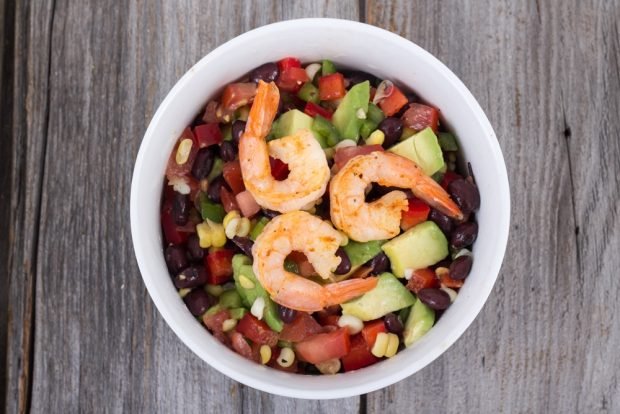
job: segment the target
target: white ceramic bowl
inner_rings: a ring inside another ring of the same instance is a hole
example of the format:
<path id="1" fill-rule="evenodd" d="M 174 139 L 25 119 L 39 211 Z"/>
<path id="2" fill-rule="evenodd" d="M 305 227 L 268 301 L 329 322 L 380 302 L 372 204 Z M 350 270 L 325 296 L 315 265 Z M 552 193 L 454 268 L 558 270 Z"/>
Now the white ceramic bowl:
<path id="1" fill-rule="evenodd" d="M 131 228 L 136 257 L 148 292 L 165 320 L 182 341 L 201 358 L 220 372 L 242 383 L 260 390 L 285 396 L 313 399 L 341 398 L 366 393 L 388 386 L 417 372 L 447 350 L 470 325 L 485 303 L 499 272 L 508 238 L 510 209 L 509 186 L 503 157 L 494 132 L 482 109 L 469 91 L 451 71 L 432 55 L 411 42 L 390 32 L 368 25 L 350 21 L 327 19 L 302 19 L 276 23 L 247 32 L 218 47 L 202 59 L 183 76 L 169 93 L 155 114 L 143 139 L 135 165 L 131 191 Z M 166 161 L 177 137 L 210 97 L 216 96 L 223 86 L 263 63 L 280 59 L 285 56 L 295 56 L 306 62 L 329 58 L 341 66 L 360 69 L 410 87 L 428 102 L 440 108 L 443 119 L 457 134 L 465 159 L 471 162 L 481 194 L 481 207 L 478 214 L 479 234 L 473 250 L 475 258 L 473 268 L 457 299 L 429 333 L 412 347 L 385 361 L 357 371 L 333 376 L 310 376 L 287 374 L 246 360 L 220 344 L 189 312 L 173 286 L 164 261 L 159 218 L 160 200 Z"/>

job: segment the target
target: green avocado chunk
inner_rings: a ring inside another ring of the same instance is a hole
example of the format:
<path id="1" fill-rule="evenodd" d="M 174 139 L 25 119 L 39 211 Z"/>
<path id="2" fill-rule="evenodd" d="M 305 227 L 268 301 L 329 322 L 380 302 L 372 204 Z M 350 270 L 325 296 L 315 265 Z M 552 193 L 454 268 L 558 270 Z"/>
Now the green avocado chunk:
<path id="1" fill-rule="evenodd" d="M 415 226 L 405 232 L 382 245 L 382 249 L 390 260 L 392 270 L 395 275 L 399 277 L 404 277 L 405 269 L 418 269 L 425 268 L 434 264 L 448 256 L 448 243 L 444 234 L 434 222 L 430 221 L 426 221 Z"/>
<path id="2" fill-rule="evenodd" d="M 403 336 L 405 346 L 409 347 L 427 333 L 434 324 L 435 320 L 435 311 L 423 303 L 418 299 L 416 299 L 415 303 L 412 307 L 404 327 Z"/>
<path id="3" fill-rule="evenodd" d="M 359 138 L 360 128 L 368 112 L 369 99 L 370 93 L 370 85 L 369 81 L 365 81 L 354 86 L 348 91 L 338 106 L 332 117 L 332 122 L 343 139 L 349 139 L 357 142 Z"/>
<path id="4" fill-rule="evenodd" d="M 381 246 L 386 241 L 380 241 L 358 242 L 351 239 L 348 244 L 343 248 L 349 259 L 352 267 L 357 267 L 367 262 L 381 252 Z"/>
<path id="5" fill-rule="evenodd" d="M 427 128 L 391 147 L 388 151 L 398 154 L 415 162 L 423 171 L 427 175 L 431 176 L 441 169 L 444 165 L 443 154 L 436 135 L 431 128 Z"/>
<path id="6" fill-rule="evenodd" d="M 291 135 L 300 130 L 310 130 L 317 141 L 318 141 L 322 148 L 326 148 L 327 144 L 324 138 L 316 133 L 312 130 L 313 118 L 302 112 L 297 109 L 292 109 L 280 116 L 272 127 L 271 133 L 275 139 Z"/>
<path id="7" fill-rule="evenodd" d="M 372 290 L 357 298 L 342 304 L 343 314 L 355 316 L 363 321 L 370 321 L 381 317 L 387 314 L 413 305 L 415 298 L 410 292 L 394 275 L 386 272 L 379 276 L 377 286 Z"/>

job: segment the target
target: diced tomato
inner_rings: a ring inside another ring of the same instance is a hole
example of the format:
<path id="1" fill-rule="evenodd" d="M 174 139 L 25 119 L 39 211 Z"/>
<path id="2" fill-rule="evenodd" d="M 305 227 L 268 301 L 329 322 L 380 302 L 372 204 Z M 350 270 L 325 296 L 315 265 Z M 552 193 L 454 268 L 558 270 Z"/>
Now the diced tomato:
<path id="1" fill-rule="evenodd" d="M 299 59 L 292 57 L 286 57 L 277 62 L 280 72 L 290 68 L 299 68 L 301 67 L 301 63 Z"/>
<path id="2" fill-rule="evenodd" d="M 301 87 L 304 83 L 309 81 L 308 75 L 305 70 L 299 67 L 290 67 L 280 72 L 280 74 L 277 80 L 277 84 L 280 89 L 287 92 L 297 93 Z"/>
<path id="3" fill-rule="evenodd" d="M 257 91 L 257 85 L 251 81 L 247 83 L 233 83 L 226 86 L 222 95 L 221 103 L 224 111 L 233 111 L 253 101 Z"/>
<path id="4" fill-rule="evenodd" d="M 373 347 L 376 340 L 377 335 L 382 332 L 387 332 L 383 319 L 378 319 L 378 320 L 367 322 L 362 330 L 361 334 L 363 337 L 369 349 Z"/>
<path id="5" fill-rule="evenodd" d="M 421 289 L 430 288 L 439 288 L 439 281 L 436 276 L 435 272 L 429 268 L 424 268 L 422 269 L 418 269 L 413 271 L 412 276 L 407 284 L 407 288 L 413 292 L 417 294 Z"/>
<path id="6" fill-rule="evenodd" d="M 426 221 L 430 212 L 430 208 L 427 204 L 420 200 L 415 198 L 408 200 L 409 204 L 408 210 L 403 212 L 401 218 L 401 228 L 405 231 L 412 227 L 425 221 Z"/>
<path id="7" fill-rule="evenodd" d="M 177 245 L 184 243 L 187 239 L 190 233 L 183 230 L 177 226 L 172 215 L 172 207 L 170 202 L 166 201 L 162 209 L 161 214 L 161 222 L 162 228 L 166 242 Z"/>
<path id="8" fill-rule="evenodd" d="M 207 255 L 204 259 L 205 265 L 208 270 L 208 284 L 222 284 L 227 282 L 231 279 L 233 274 L 232 263 L 233 251 L 226 249 L 219 249 Z"/>
<path id="9" fill-rule="evenodd" d="M 241 333 L 245 338 L 249 339 L 255 343 L 268 345 L 272 347 L 276 345 L 278 340 L 278 334 L 270 329 L 268 325 L 263 321 L 259 320 L 250 313 L 248 311 L 239 322 L 236 327 L 237 332 Z"/>
<path id="10" fill-rule="evenodd" d="M 287 178 L 290 172 L 287 164 L 280 160 L 272 157 L 269 158 L 270 161 L 271 173 L 276 180 L 281 181 Z"/>
<path id="11" fill-rule="evenodd" d="M 244 217 L 251 217 L 258 213 L 261 209 L 252 195 L 249 191 L 245 190 L 236 195 L 236 202 L 239 207 L 241 212 Z"/>
<path id="12" fill-rule="evenodd" d="M 206 106 L 202 117 L 202 121 L 206 123 L 211 123 L 216 122 L 218 121 L 216 112 L 219 104 L 215 101 L 209 101 Z"/>
<path id="13" fill-rule="evenodd" d="M 231 189 L 235 195 L 245 190 L 245 186 L 243 181 L 240 163 L 237 159 L 236 161 L 231 161 L 224 164 L 222 174 L 224 179 Z"/>
<path id="14" fill-rule="evenodd" d="M 320 100 L 325 101 L 335 100 L 344 97 L 345 93 L 346 93 L 344 79 L 343 75 L 340 73 L 335 73 L 325 76 L 321 76 L 318 81 L 319 87 L 319 92 Z"/>
<path id="15" fill-rule="evenodd" d="M 252 348 L 248 343 L 241 333 L 233 331 L 230 336 L 232 348 L 236 352 L 242 356 L 246 358 L 251 360 L 255 360 L 255 356 Z"/>
<path id="16" fill-rule="evenodd" d="M 226 309 L 224 309 L 212 314 L 206 313 L 202 316 L 203 323 L 212 333 L 217 339 L 224 343 L 228 343 L 229 339 L 223 332 L 223 322 L 228 319 L 230 319 L 230 312 Z"/>
<path id="17" fill-rule="evenodd" d="M 223 185 L 220 189 L 220 196 L 221 202 L 226 212 L 229 212 L 235 210 L 239 211 L 240 210 L 237 204 L 235 196 L 226 188 Z"/>
<path id="18" fill-rule="evenodd" d="M 464 280 L 460 280 L 451 278 L 448 272 L 439 276 L 439 280 L 441 285 L 449 288 L 455 289 L 456 287 L 457 289 L 462 287 L 464 283 Z"/>
<path id="19" fill-rule="evenodd" d="M 312 102 L 307 102 L 304 109 L 304 113 L 312 117 L 319 115 L 329 120 L 331 120 L 333 115 L 333 113 L 327 109 L 320 106 Z"/>
<path id="20" fill-rule="evenodd" d="M 366 342 L 361 334 L 357 334 L 351 337 L 351 348 L 350 352 L 341 358 L 343 367 L 346 372 L 362 368 L 373 364 L 379 361 L 380 359 L 374 356 L 371 352 Z"/>
<path id="21" fill-rule="evenodd" d="M 221 143 L 222 141 L 222 133 L 219 127 L 218 123 L 208 123 L 199 125 L 194 128 L 194 133 L 199 147 L 202 148 Z"/>
<path id="22" fill-rule="evenodd" d="M 364 145 L 362 146 L 354 146 L 341 148 L 336 151 L 334 158 L 335 165 L 337 170 L 340 170 L 350 159 L 355 157 L 359 155 L 365 155 L 371 153 L 375 151 L 384 151 L 383 147 L 380 145 Z"/>
<path id="23" fill-rule="evenodd" d="M 183 131 L 173 149 L 169 158 L 166 170 L 166 176 L 170 181 L 177 177 L 185 176 L 189 174 L 198 151 L 198 146 L 196 142 L 196 139 L 191 129 L 188 127 Z M 176 160 L 176 156 L 179 145 L 184 139 L 192 139 L 192 145 L 187 161 L 182 164 L 177 164 Z"/>
<path id="24" fill-rule="evenodd" d="M 322 327 L 312 316 L 305 312 L 298 311 L 296 316 L 292 323 L 284 324 L 284 327 L 280 333 L 280 339 L 284 341 L 293 342 L 299 342 L 311 336 L 322 332 Z"/>
<path id="25" fill-rule="evenodd" d="M 348 328 L 342 328 L 329 333 L 317 334 L 295 345 L 295 349 L 298 356 L 301 360 L 316 364 L 335 358 L 340 358 L 350 352 L 350 338 Z"/>
<path id="26" fill-rule="evenodd" d="M 439 114 L 439 110 L 433 107 L 416 103 L 411 103 L 406 111 L 401 118 L 405 126 L 416 131 L 420 131 L 430 126 L 436 133 L 438 129 Z"/>
<path id="27" fill-rule="evenodd" d="M 385 114 L 387 116 L 391 116 L 397 113 L 408 101 L 406 97 L 400 90 L 400 89 L 394 86 L 390 95 L 383 99 L 379 102 L 379 106 Z"/>
<path id="28" fill-rule="evenodd" d="M 341 316 L 334 314 L 330 315 L 326 315 L 322 317 L 321 318 L 321 324 L 323 327 L 334 326 L 338 327 L 338 322 Z"/>
<path id="29" fill-rule="evenodd" d="M 452 171 L 446 171 L 441 181 L 440 185 L 447 191 L 448 187 L 449 186 L 451 182 L 457 179 L 462 178 L 460 175 Z"/>

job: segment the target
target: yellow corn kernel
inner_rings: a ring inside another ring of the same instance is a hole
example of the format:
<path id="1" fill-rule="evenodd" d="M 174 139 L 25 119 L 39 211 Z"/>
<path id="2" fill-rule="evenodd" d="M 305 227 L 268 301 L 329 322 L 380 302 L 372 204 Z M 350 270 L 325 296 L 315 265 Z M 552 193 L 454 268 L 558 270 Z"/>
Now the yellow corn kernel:
<path id="1" fill-rule="evenodd" d="M 223 228 L 227 228 L 229 223 L 231 222 L 231 220 L 240 218 L 240 214 L 237 210 L 233 210 L 226 214 L 226 215 L 223 220 L 222 225 L 225 227 Z"/>
<path id="2" fill-rule="evenodd" d="M 235 217 L 228 221 L 228 223 L 224 225 L 225 230 L 225 234 L 228 239 L 230 239 L 234 238 L 237 232 L 239 226 L 240 220 L 241 219 Z"/>
<path id="3" fill-rule="evenodd" d="M 197 233 L 199 238 L 199 244 L 201 248 L 208 248 L 212 245 L 212 241 L 211 230 L 207 222 L 204 222 L 197 225 L 196 226 Z"/>
<path id="4" fill-rule="evenodd" d="M 264 365 L 268 363 L 271 360 L 272 352 L 271 348 L 267 345 L 263 345 L 260 347 L 260 351 L 261 363 Z"/>
<path id="5" fill-rule="evenodd" d="M 237 320 L 235 319 L 226 319 L 222 324 L 222 329 L 225 333 L 226 332 L 230 331 L 235 328 L 237 324 Z"/>
<path id="6" fill-rule="evenodd" d="M 277 363 L 281 366 L 285 368 L 289 367 L 294 363 L 295 359 L 295 355 L 294 351 L 290 348 L 286 347 L 281 349 L 280 353 L 277 359 Z"/>
<path id="7" fill-rule="evenodd" d="M 349 238 L 348 238 L 347 234 L 341 231 L 337 231 L 341 234 L 342 238 L 340 244 L 341 248 L 342 247 L 346 246 L 349 242 Z"/>
<path id="8" fill-rule="evenodd" d="M 182 288 L 184 289 L 180 289 L 178 292 L 181 298 L 184 298 L 191 290 L 191 288 Z"/>
<path id="9" fill-rule="evenodd" d="M 175 156 L 175 160 L 178 165 L 183 165 L 188 161 L 191 150 L 193 145 L 193 141 L 187 137 L 181 141 L 177 149 Z"/>
<path id="10" fill-rule="evenodd" d="M 376 131 L 372 132 L 365 142 L 368 145 L 381 145 L 383 144 L 385 139 L 385 135 L 383 131 L 379 130 L 374 130 Z"/>
<path id="11" fill-rule="evenodd" d="M 245 237 L 249 234 L 251 226 L 250 220 L 248 218 L 244 217 L 240 219 L 239 224 L 237 228 L 236 235 L 240 237 Z"/>
<path id="12" fill-rule="evenodd" d="M 379 358 L 385 355 L 389 340 L 388 334 L 381 331 L 377 336 L 374 344 L 370 352 L 375 356 Z"/>
<path id="13" fill-rule="evenodd" d="M 245 289 L 253 289 L 255 286 L 254 282 L 247 277 L 247 276 L 242 274 L 242 275 L 239 276 L 239 284 Z"/>
<path id="14" fill-rule="evenodd" d="M 437 267 L 435 270 L 436 276 L 440 278 L 449 274 L 449 268 L 443 267 Z"/>
<path id="15" fill-rule="evenodd" d="M 223 247 L 226 243 L 226 237 L 223 225 L 222 224 L 213 222 L 207 219 L 207 223 L 208 223 L 212 230 L 211 240 L 212 246 L 217 247 Z"/>
<path id="16" fill-rule="evenodd" d="M 341 363 L 339 359 L 335 358 L 316 364 L 315 365 L 319 371 L 323 374 L 328 375 L 333 375 L 339 372 L 341 367 Z"/>
<path id="17" fill-rule="evenodd" d="M 222 293 L 224 290 L 222 286 L 221 285 L 207 284 L 205 287 L 205 291 L 213 296 L 219 297 Z"/>
<path id="18" fill-rule="evenodd" d="M 399 340 L 398 336 L 392 333 L 388 333 L 388 342 L 384 356 L 390 358 L 394 356 L 397 352 L 399 344 Z"/>

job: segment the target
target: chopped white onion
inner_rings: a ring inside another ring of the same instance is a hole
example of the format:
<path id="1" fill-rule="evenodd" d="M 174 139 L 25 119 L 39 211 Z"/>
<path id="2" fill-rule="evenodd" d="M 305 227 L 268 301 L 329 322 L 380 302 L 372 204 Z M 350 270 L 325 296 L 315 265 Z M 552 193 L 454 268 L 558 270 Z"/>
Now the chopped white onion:
<path id="1" fill-rule="evenodd" d="M 315 76 L 321 68 L 322 67 L 320 63 L 313 63 L 306 66 L 305 70 L 307 75 L 311 82 L 313 80 Z"/>

